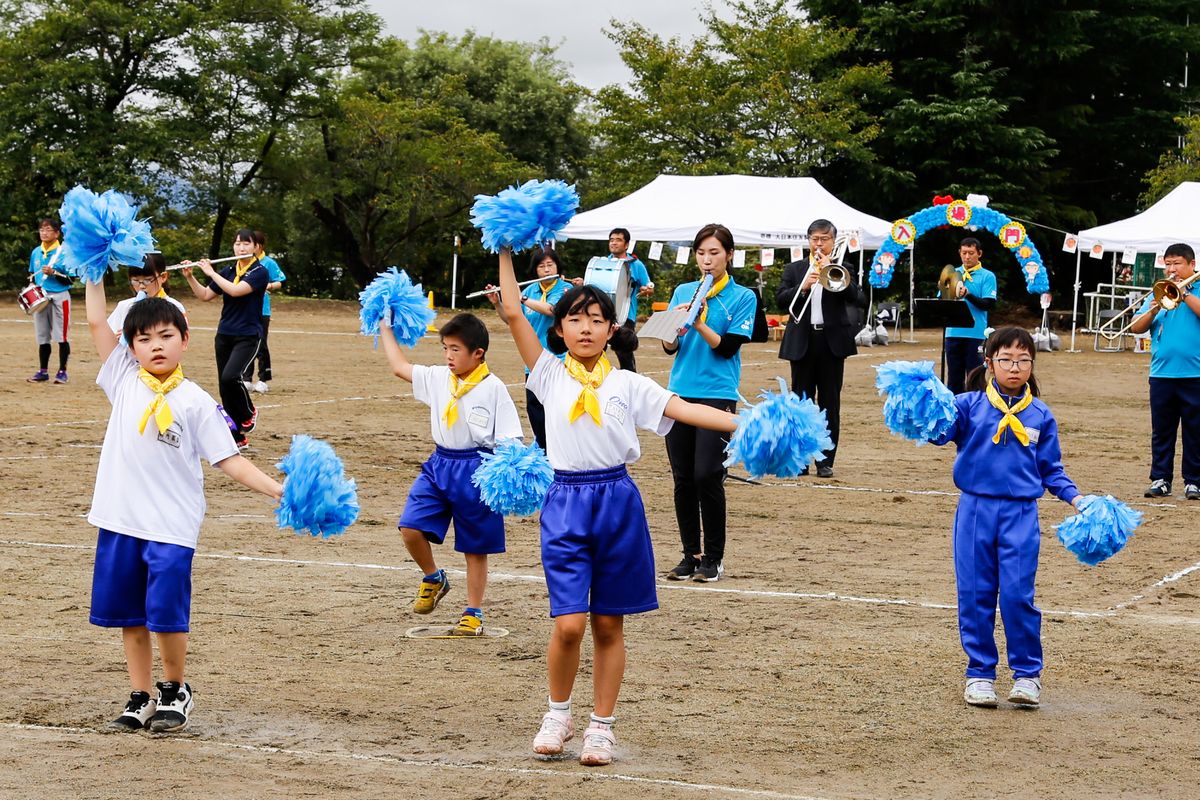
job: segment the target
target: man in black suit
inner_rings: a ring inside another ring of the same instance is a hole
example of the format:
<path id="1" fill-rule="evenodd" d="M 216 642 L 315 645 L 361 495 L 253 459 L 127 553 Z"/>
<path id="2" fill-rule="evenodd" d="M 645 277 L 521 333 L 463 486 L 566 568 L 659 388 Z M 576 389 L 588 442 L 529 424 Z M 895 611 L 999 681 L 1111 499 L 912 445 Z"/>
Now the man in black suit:
<path id="1" fill-rule="evenodd" d="M 794 313 L 812 296 L 798 322 L 790 312 L 778 357 L 791 361 L 792 391 L 813 399 L 826 413 L 834 449 L 816 464 L 818 477 L 832 477 L 840 424 L 840 395 L 844 373 L 844 360 L 857 352 L 854 338 L 856 331 L 847 311 L 850 305 L 866 309 L 867 298 L 847 269 L 848 284 L 844 290 L 836 292 L 827 290 L 818 282 L 819 267 L 829 263 L 837 233 L 835 226 L 829 220 L 819 219 L 809 225 L 810 258 L 790 263 L 784 269 L 781 284 L 777 294 L 777 303 L 786 314 L 795 299 Z"/>

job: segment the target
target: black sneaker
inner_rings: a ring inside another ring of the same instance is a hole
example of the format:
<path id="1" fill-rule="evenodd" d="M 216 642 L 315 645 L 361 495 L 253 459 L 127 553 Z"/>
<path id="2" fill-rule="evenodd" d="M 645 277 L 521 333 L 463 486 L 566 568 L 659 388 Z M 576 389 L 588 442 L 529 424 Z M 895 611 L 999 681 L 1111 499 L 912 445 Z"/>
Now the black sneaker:
<path id="1" fill-rule="evenodd" d="M 831 466 L 827 465 L 818 465 L 816 471 L 817 476 L 821 478 L 829 478 L 833 477 L 833 471 Z"/>
<path id="2" fill-rule="evenodd" d="M 155 733 L 170 732 L 183 729 L 188 723 L 190 714 L 194 707 L 193 693 L 189 684 L 173 682 L 158 682 L 157 710 L 150 719 L 148 729 Z"/>
<path id="3" fill-rule="evenodd" d="M 1185 496 L 1187 500 L 1200 500 L 1200 485 L 1191 483 L 1185 484 Z"/>
<path id="4" fill-rule="evenodd" d="M 1171 495 L 1172 489 L 1170 481 L 1165 479 L 1154 479 L 1143 495 L 1148 498 L 1165 497 Z"/>
<path id="5" fill-rule="evenodd" d="M 670 580 L 682 581 L 691 578 L 699 567 L 701 563 L 700 559 L 690 555 L 685 554 L 679 564 L 672 569 L 666 574 L 666 578 Z"/>
<path id="6" fill-rule="evenodd" d="M 130 693 L 130 699 L 125 706 L 123 713 L 109 724 L 109 728 L 132 732 L 144 729 L 157 710 L 157 704 L 148 692 L 135 691 Z"/>
<path id="7" fill-rule="evenodd" d="M 714 561 L 706 556 L 701 559 L 700 565 L 696 569 L 691 579 L 696 582 L 718 582 L 723 575 L 723 565 L 721 561 Z"/>

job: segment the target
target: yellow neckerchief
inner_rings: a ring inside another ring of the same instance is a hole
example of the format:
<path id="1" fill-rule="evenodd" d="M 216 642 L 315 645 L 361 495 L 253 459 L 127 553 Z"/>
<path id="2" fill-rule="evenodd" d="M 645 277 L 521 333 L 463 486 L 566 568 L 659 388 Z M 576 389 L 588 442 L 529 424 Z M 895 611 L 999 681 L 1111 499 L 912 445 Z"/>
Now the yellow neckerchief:
<path id="1" fill-rule="evenodd" d="M 160 286 L 160 288 L 158 292 L 155 296 L 159 298 L 167 298 L 168 296 L 164 288 Z"/>
<path id="2" fill-rule="evenodd" d="M 963 274 L 963 280 L 967 282 L 973 281 L 972 274 L 975 271 L 982 269 L 982 262 L 980 262 L 973 267 L 969 268 L 962 266 Z"/>
<path id="3" fill-rule="evenodd" d="M 235 264 L 235 276 L 232 282 L 236 285 L 240 280 L 253 265 L 258 260 L 256 256 L 251 255 L 247 257 L 249 261 L 244 268 L 242 265 L 242 260 L 237 261 Z"/>
<path id="4" fill-rule="evenodd" d="M 544 282 L 538 281 L 540 282 L 536 285 L 541 292 L 541 302 L 547 302 L 548 293 L 557 286 L 560 279 L 556 277 L 547 288 Z"/>
<path id="5" fill-rule="evenodd" d="M 596 391 L 602 384 L 612 370 L 611 364 L 603 353 L 590 372 L 568 352 L 564 359 L 564 364 L 570 376 L 582 384 L 582 389 L 575 403 L 569 413 L 569 422 L 573 422 L 586 412 L 597 426 L 602 426 L 600 405 Z"/>
<path id="6" fill-rule="evenodd" d="M 699 316 L 700 321 L 706 322 L 708 310 L 707 301 L 710 300 L 722 291 L 731 281 L 731 277 L 728 270 L 722 278 L 714 284 L 705 297 L 705 305 Z"/>
<path id="7" fill-rule="evenodd" d="M 155 393 L 155 397 L 142 415 L 138 428 L 139 434 L 144 433 L 148 421 L 153 415 L 160 433 L 166 433 L 173 421 L 173 415 L 166 401 L 165 395 L 180 385 L 185 380 L 181 366 L 177 365 L 175 369 L 165 380 L 161 381 L 150 373 L 144 368 L 139 368 L 138 377 L 143 383 Z"/>
<path id="8" fill-rule="evenodd" d="M 1030 438 L 1023 425 L 1016 415 L 1025 409 L 1032 403 L 1033 399 L 1031 388 L 1026 384 L 1024 396 L 1010 408 L 1001 396 L 993 382 L 989 380 L 986 389 L 986 395 L 991 404 L 1004 414 L 992 439 L 993 443 L 998 443 L 1005 428 L 1009 428 L 1022 445 L 1028 446 Z"/>
<path id="9" fill-rule="evenodd" d="M 41 243 L 41 247 L 43 255 L 43 258 L 62 244 L 57 238 L 51 246 L 47 247 L 45 243 Z"/>
<path id="10" fill-rule="evenodd" d="M 491 373 L 485 362 L 476 367 L 466 378 L 460 378 L 451 371 L 449 376 L 451 397 L 442 415 L 447 428 L 453 427 L 458 418 L 457 404 L 459 399 L 484 380 Z"/>

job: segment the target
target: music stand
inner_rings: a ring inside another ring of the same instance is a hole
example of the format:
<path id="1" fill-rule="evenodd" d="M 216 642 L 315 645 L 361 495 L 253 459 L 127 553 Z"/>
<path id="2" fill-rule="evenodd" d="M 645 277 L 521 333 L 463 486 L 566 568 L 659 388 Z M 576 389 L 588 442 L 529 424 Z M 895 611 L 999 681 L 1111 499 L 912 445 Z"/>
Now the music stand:
<path id="1" fill-rule="evenodd" d="M 946 327 L 973 327 L 975 323 L 966 300 L 951 300 L 935 298 L 915 298 L 914 303 L 914 316 L 919 327 L 940 327 L 942 331 L 941 356 L 941 380 L 945 384 L 946 354 L 945 348 Z"/>

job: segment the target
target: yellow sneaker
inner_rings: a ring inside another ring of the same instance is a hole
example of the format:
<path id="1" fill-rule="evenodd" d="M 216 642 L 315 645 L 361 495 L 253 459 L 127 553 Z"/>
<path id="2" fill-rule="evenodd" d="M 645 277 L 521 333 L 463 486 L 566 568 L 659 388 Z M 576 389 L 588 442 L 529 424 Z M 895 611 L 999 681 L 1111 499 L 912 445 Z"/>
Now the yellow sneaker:
<path id="1" fill-rule="evenodd" d="M 455 627 L 451 629 L 450 634 L 457 636 L 478 636 L 483 635 L 483 622 L 482 618 L 470 613 L 464 613 Z"/>
<path id="2" fill-rule="evenodd" d="M 449 592 L 450 585 L 444 570 L 439 570 L 439 580 L 431 581 L 423 579 L 420 585 L 417 598 L 414 603 L 414 612 L 420 614 L 429 614 L 433 612 L 442 598 Z"/>

